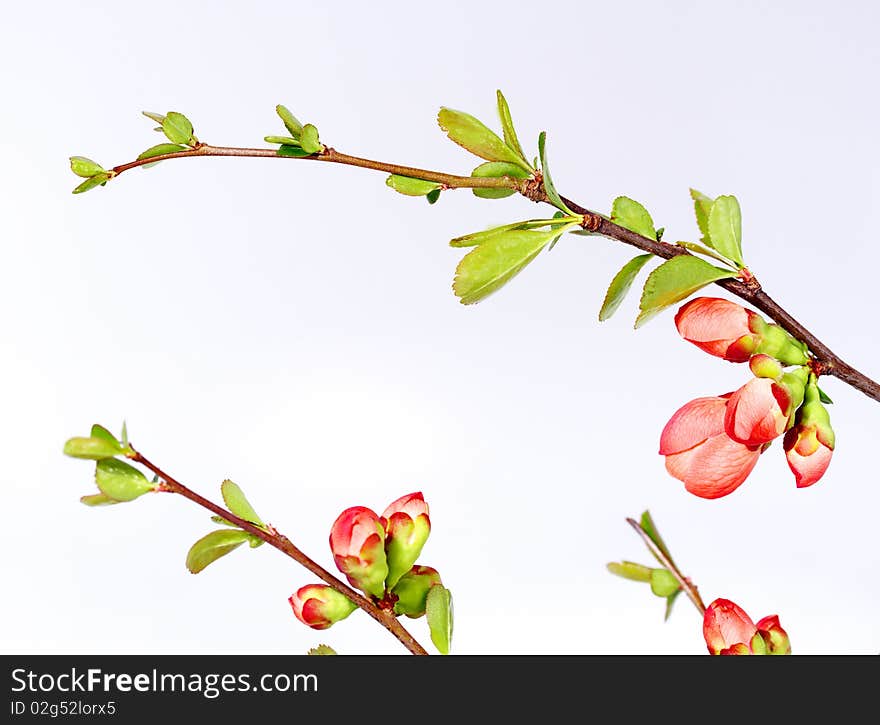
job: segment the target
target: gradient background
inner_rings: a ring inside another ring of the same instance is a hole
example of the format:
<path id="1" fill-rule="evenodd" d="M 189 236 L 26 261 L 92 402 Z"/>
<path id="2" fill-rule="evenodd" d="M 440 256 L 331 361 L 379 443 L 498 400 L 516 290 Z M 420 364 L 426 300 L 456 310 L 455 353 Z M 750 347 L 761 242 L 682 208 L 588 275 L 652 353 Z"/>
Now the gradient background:
<path id="1" fill-rule="evenodd" d="M 441 104 L 468 111 L 496 128 L 495 89 L 503 89 L 527 152 L 545 129 L 554 179 L 563 194 L 604 213 L 619 193 L 642 201 L 671 240 L 697 238 L 688 188 L 737 195 L 743 208 L 745 258 L 767 290 L 846 360 L 874 377 L 880 376 L 875 267 L 880 190 L 877 136 L 878 12 L 875 3 L 700 3 L 408 3 L 158 2 L 143 4 L 104 2 L 18 4 L 6 12 L 0 35 L 0 71 L 4 88 L 2 204 L 2 465 L 4 597 L 0 598 L 0 648 L 9 653 L 300 653 L 323 641 L 349 654 L 406 653 L 396 641 L 361 612 L 323 633 L 295 622 L 286 597 L 315 577 L 268 547 L 237 551 L 195 577 L 183 567 L 188 545 L 213 527 L 206 512 L 170 496 L 147 497 L 130 506 L 89 510 L 77 498 L 94 490 L 92 464 L 63 457 L 62 442 L 99 421 L 117 431 L 125 418 L 135 446 L 178 479 L 216 500 L 224 477 L 238 481 L 262 516 L 330 570 L 329 527 L 343 507 L 383 508 L 401 494 L 421 490 L 430 504 L 434 530 L 419 561 L 439 568 L 455 599 L 454 653 L 705 653 L 699 617 L 684 597 L 664 625 L 663 604 L 644 587 L 608 575 L 606 561 L 652 559 L 624 519 L 650 509 L 674 556 L 708 601 L 720 596 L 736 600 L 755 618 L 778 612 L 797 653 L 879 653 L 877 404 L 833 378 L 824 381 L 839 445 L 825 478 L 799 492 L 776 442 L 741 489 L 720 501 L 697 500 L 666 473 L 656 447 L 663 424 L 685 400 L 730 391 L 748 379 L 748 370 L 710 357 L 677 337 L 669 310 L 636 332 L 637 293 L 605 324 L 596 320 L 607 282 L 634 251 L 604 238 L 566 237 L 502 291 L 473 308 L 460 305 L 449 288 L 461 252 L 446 245 L 453 236 L 541 213 L 523 197 L 484 202 L 465 191 L 446 194 L 436 206 L 391 192 L 380 173 L 330 165 L 250 159 L 190 159 L 129 172 L 105 188 L 75 197 L 67 158 L 80 153 L 112 167 L 160 140 L 140 111 L 182 110 L 209 144 L 265 146 L 261 137 L 283 131 L 273 106 L 283 102 L 341 152 L 466 174 L 477 162 L 440 133 L 434 119 Z M 430 650 L 425 620 L 405 621 Z"/>

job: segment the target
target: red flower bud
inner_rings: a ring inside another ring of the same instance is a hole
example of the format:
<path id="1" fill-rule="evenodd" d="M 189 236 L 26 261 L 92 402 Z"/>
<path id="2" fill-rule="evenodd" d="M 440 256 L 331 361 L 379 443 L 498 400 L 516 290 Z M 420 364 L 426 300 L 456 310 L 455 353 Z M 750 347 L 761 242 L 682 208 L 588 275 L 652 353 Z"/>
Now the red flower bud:
<path id="1" fill-rule="evenodd" d="M 289 599 L 294 614 L 299 621 L 315 629 L 322 630 L 345 618 L 358 607 L 345 596 L 329 586 L 322 584 L 309 584 L 300 588 Z"/>
<path id="2" fill-rule="evenodd" d="M 381 519 L 386 532 L 385 549 L 389 568 L 386 583 L 388 589 L 393 588 L 402 576 L 412 568 L 421 551 L 430 531 L 429 510 L 421 492 L 416 492 L 401 497 L 390 504 L 383 513 Z"/>
<path id="3" fill-rule="evenodd" d="M 756 464 L 761 452 L 761 446 L 747 446 L 730 438 L 725 431 L 724 422 L 728 396 L 699 398 L 691 401 L 677 411 L 663 429 L 660 442 L 660 454 L 666 456 L 666 468 L 671 475 L 685 483 L 686 490 L 700 497 L 712 499 L 727 495 L 736 489 L 748 476 Z"/>
<path id="4" fill-rule="evenodd" d="M 786 655 L 791 654 L 791 645 L 786 631 L 781 627 L 778 615 L 773 615 L 762 618 L 756 625 L 758 632 L 764 640 L 768 653 L 772 655 Z"/>
<path id="5" fill-rule="evenodd" d="M 388 573 L 388 569 L 384 547 L 385 539 L 385 530 L 381 520 L 373 511 L 365 507 L 358 506 L 347 509 L 341 513 L 332 526 L 330 536 L 330 546 L 336 564 L 340 571 L 345 574 L 351 585 L 376 597 L 382 597 L 385 590 L 385 579 Z"/>
<path id="6" fill-rule="evenodd" d="M 704 616 L 703 635 L 711 655 L 791 654 L 790 644 L 786 633 L 779 624 L 778 616 L 774 615 L 762 618 L 756 625 L 742 608 L 730 600 L 719 598 L 712 602 L 706 609 Z"/>
<path id="7" fill-rule="evenodd" d="M 795 476 L 797 488 L 810 486 L 823 476 L 830 462 L 835 443 L 835 436 L 830 424 L 830 418 L 826 408 L 822 405 L 816 383 L 812 380 L 806 389 L 804 406 L 798 412 L 796 425 L 786 433 L 783 444 L 789 466 Z"/>
<path id="8" fill-rule="evenodd" d="M 755 350 L 760 340 L 753 318 L 761 319 L 758 315 L 733 302 L 721 298 L 699 297 L 681 307 L 675 317 L 675 323 L 679 332 L 684 339 L 696 345 L 708 353 L 732 362 L 746 362 Z"/>

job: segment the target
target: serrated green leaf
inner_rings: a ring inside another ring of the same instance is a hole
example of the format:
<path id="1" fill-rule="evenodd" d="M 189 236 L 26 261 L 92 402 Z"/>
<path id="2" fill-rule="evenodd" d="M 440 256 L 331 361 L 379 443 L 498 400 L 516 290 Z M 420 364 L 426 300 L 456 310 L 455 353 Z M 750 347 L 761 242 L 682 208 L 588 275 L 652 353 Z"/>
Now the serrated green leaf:
<path id="1" fill-rule="evenodd" d="M 303 150 L 310 154 L 320 153 L 324 148 L 319 139 L 318 129 L 312 124 L 304 124 L 300 138 L 300 144 Z"/>
<path id="2" fill-rule="evenodd" d="M 141 160 L 176 152 L 189 150 L 189 147 L 181 144 L 163 143 L 154 146 L 141 153 L 136 159 Z M 152 164 L 146 165 L 151 167 Z"/>
<path id="3" fill-rule="evenodd" d="M 641 312 L 636 319 L 635 328 L 639 327 L 664 309 L 686 298 L 708 284 L 718 280 L 736 277 L 736 273 L 730 270 L 724 270 L 692 255 L 680 255 L 668 260 L 652 271 L 646 280 L 640 302 Z"/>
<path id="4" fill-rule="evenodd" d="M 193 127 L 188 118 L 179 112 L 171 111 L 165 117 L 161 124 L 163 131 L 166 136 L 172 143 L 181 144 L 190 144 L 193 134 Z"/>
<path id="5" fill-rule="evenodd" d="M 234 528 L 238 528 L 239 527 L 235 524 L 217 515 L 213 515 L 209 518 L 215 523 Z"/>
<path id="6" fill-rule="evenodd" d="M 229 510 L 238 517 L 261 527 L 265 525 L 246 498 L 239 486 L 227 478 L 221 485 L 221 495 Z"/>
<path id="7" fill-rule="evenodd" d="M 506 176 L 521 179 L 529 178 L 530 174 L 519 166 L 506 162 L 490 161 L 477 166 L 472 172 L 471 176 L 479 178 L 498 178 Z M 496 189 L 484 188 L 472 188 L 473 193 L 480 198 L 495 199 L 508 197 L 516 193 L 516 189 L 500 188 Z"/>
<path id="8" fill-rule="evenodd" d="M 268 135 L 264 137 L 264 141 L 271 144 L 278 144 L 296 146 L 300 146 L 299 140 L 292 137 L 283 136 Z"/>
<path id="9" fill-rule="evenodd" d="M 690 194 L 694 202 L 694 209 L 698 227 L 702 235 L 701 241 L 706 244 L 711 246 L 710 235 L 708 225 L 709 216 L 714 200 L 691 187 Z"/>
<path id="10" fill-rule="evenodd" d="M 106 173 L 106 170 L 98 163 L 86 157 L 80 156 L 73 156 L 69 158 L 71 171 L 78 176 L 85 178 L 90 178 L 101 173 Z"/>
<path id="11" fill-rule="evenodd" d="M 103 173 L 101 174 L 97 174 L 85 180 L 74 189 L 72 193 L 77 194 L 86 192 L 98 186 L 104 185 L 110 177 L 108 173 Z"/>
<path id="12" fill-rule="evenodd" d="M 728 265 L 731 263 L 728 260 L 709 248 L 697 243 L 683 241 L 679 241 L 675 244 L 688 250 L 711 258 Z"/>
<path id="13" fill-rule="evenodd" d="M 628 197 L 620 196 L 614 199 L 611 216 L 611 221 L 631 231 L 651 239 L 656 239 L 656 232 L 650 213 L 638 202 Z"/>
<path id="14" fill-rule="evenodd" d="M 510 112 L 509 106 L 500 89 L 496 91 L 498 111 L 502 127 L 504 140 L 507 146 L 521 158 L 523 162 L 528 163 L 517 136 Z"/>
<path id="15" fill-rule="evenodd" d="M 708 220 L 708 226 L 711 246 L 723 256 L 732 261 L 739 267 L 743 267 L 743 262 L 741 246 L 741 212 L 739 204 L 735 196 L 718 196 L 712 205 Z"/>
<path id="16" fill-rule="evenodd" d="M 107 496 L 117 501 L 130 501 L 155 489 L 155 485 L 148 480 L 141 471 L 123 461 L 112 458 L 105 458 L 97 462 L 95 476 L 96 483 L 100 491 Z"/>
<path id="17" fill-rule="evenodd" d="M 308 650 L 307 654 L 314 656 L 322 656 L 337 655 L 338 653 L 331 647 L 325 644 L 320 644 L 315 647 Z"/>
<path id="18" fill-rule="evenodd" d="M 115 441 L 111 442 L 105 439 L 98 437 L 73 437 L 66 441 L 63 448 L 63 454 L 74 458 L 92 460 L 101 460 L 114 457 L 122 452 L 122 447 Z"/>
<path id="19" fill-rule="evenodd" d="M 651 570 L 650 581 L 651 590 L 657 597 L 667 598 L 680 587 L 679 583 L 671 572 L 664 568 L 656 568 Z"/>
<path id="20" fill-rule="evenodd" d="M 500 138 L 492 131 L 476 118 L 469 114 L 449 108 L 443 106 L 438 114 L 438 122 L 441 128 L 451 140 L 477 156 L 490 161 L 505 161 L 521 167 L 530 172 L 528 164 Z"/>
<path id="21" fill-rule="evenodd" d="M 306 151 L 301 146 L 281 145 L 276 152 L 278 156 L 300 158 L 301 158 L 313 155 Z"/>
<path id="22" fill-rule="evenodd" d="M 96 494 L 85 495 L 80 498 L 80 502 L 88 506 L 93 507 L 109 505 L 121 503 L 121 502 L 111 498 L 102 493 L 94 493 Z"/>
<path id="23" fill-rule="evenodd" d="M 276 106 L 276 112 L 283 122 L 291 136 L 298 140 L 302 134 L 303 126 L 299 120 L 284 106 L 280 104 Z"/>
<path id="24" fill-rule="evenodd" d="M 681 594 L 683 590 L 679 588 L 667 597 L 667 598 L 664 616 L 664 622 L 668 620 L 670 616 L 676 599 Z"/>
<path id="25" fill-rule="evenodd" d="M 386 179 L 386 185 L 398 192 L 405 195 L 412 196 L 423 196 L 442 187 L 440 183 L 393 174 Z"/>
<path id="26" fill-rule="evenodd" d="M 142 114 L 148 118 L 159 124 L 160 128 L 165 120 L 166 116 L 162 114 L 146 111 L 142 111 Z"/>
<path id="27" fill-rule="evenodd" d="M 599 313 L 599 320 L 604 321 L 611 317 L 619 307 L 629 291 L 638 273 L 654 255 L 649 253 L 648 254 L 638 255 L 625 264 L 612 280 L 607 291 Z"/>
<path id="28" fill-rule="evenodd" d="M 833 400 L 820 388 L 816 385 L 819 395 L 819 399 L 821 403 L 828 405 L 833 404 Z"/>
<path id="29" fill-rule="evenodd" d="M 433 190 L 426 194 L 426 198 L 429 204 L 434 204 L 439 200 L 441 192 L 440 188 Z"/>
<path id="30" fill-rule="evenodd" d="M 615 575 L 632 581 L 647 582 L 651 581 L 651 568 L 637 563 L 625 561 L 619 562 L 611 562 L 606 565 L 609 572 Z"/>
<path id="31" fill-rule="evenodd" d="M 507 224 L 468 234 L 452 239 L 449 244 L 453 247 L 466 247 L 475 246 L 505 231 L 525 229 L 532 229 L 547 226 L 554 226 L 557 220 L 555 218 L 550 220 L 545 219 L 537 220 L 529 220 Z M 559 222 L 560 226 L 571 223 L 571 220 L 567 219 Z"/>
<path id="32" fill-rule="evenodd" d="M 672 557 L 655 524 L 648 510 L 643 512 L 640 521 L 640 526 L 650 539 L 670 562 L 672 562 Z M 664 562 L 652 552 L 658 562 L 665 566 Z"/>
<path id="33" fill-rule="evenodd" d="M 216 560 L 229 553 L 248 540 L 250 535 L 246 532 L 239 529 L 224 529 L 211 532 L 194 543 L 187 553 L 186 566 L 191 573 L 199 573 Z"/>
<path id="34" fill-rule="evenodd" d="M 513 230 L 490 236 L 464 257 L 457 267 L 453 287 L 462 304 L 473 304 L 483 299 L 511 280 L 549 244 L 552 239 L 564 231 L 564 227 L 547 231 Z"/>
<path id="35" fill-rule="evenodd" d="M 570 215 L 575 215 L 565 204 L 557 192 L 551 178 L 545 150 L 546 142 L 546 132 L 539 133 L 538 143 L 544 190 L 550 202 L 559 209 Z"/>
<path id="36" fill-rule="evenodd" d="M 431 640 L 440 653 L 445 655 L 449 654 L 453 630 L 453 608 L 451 591 L 441 584 L 434 584 L 429 591 L 426 600 L 426 617 L 429 628 Z"/>

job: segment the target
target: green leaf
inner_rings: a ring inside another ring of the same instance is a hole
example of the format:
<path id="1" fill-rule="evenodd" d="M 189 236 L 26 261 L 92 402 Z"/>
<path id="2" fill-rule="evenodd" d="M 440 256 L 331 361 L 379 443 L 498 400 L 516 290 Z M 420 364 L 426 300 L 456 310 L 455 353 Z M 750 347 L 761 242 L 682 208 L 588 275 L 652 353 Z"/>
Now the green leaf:
<path id="1" fill-rule="evenodd" d="M 240 487 L 229 479 L 222 481 L 221 488 L 221 493 L 224 501 L 231 512 L 240 518 L 257 525 L 263 528 L 264 524 L 244 495 Z"/>
<path id="2" fill-rule="evenodd" d="M 820 388 L 819 389 L 817 385 L 817 389 L 819 394 L 819 400 L 824 404 L 828 405 L 833 404 L 833 400 Z"/>
<path id="3" fill-rule="evenodd" d="M 504 161 L 521 167 L 530 172 L 530 167 L 516 152 L 510 149 L 504 141 L 477 119 L 469 114 L 449 108 L 443 106 L 438 115 L 438 122 L 441 128 L 451 140 L 477 156 L 490 161 Z"/>
<path id="4" fill-rule="evenodd" d="M 97 494 L 85 495 L 80 498 L 80 502 L 88 506 L 93 507 L 116 504 L 121 503 L 121 502 L 111 498 L 102 493 L 95 493 Z"/>
<path id="5" fill-rule="evenodd" d="M 453 247 L 466 247 L 475 246 L 482 243 L 492 237 L 506 231 L 542 227 L 555 224 L 557 221 L 555 218 L 550 220 L 545 219 L 537 220 L 530 220 L 508 224 L 468 234 L 452 239 L 449 244 Z M 570 224 L 572 220 L 566 218 L 564 222 L 559 222 L 560 225 Z"/>
<path id="6" fill-rule="evenodd" d="M 237 548 L 251 536 L 246 532 L 239 529 L 224 529 L 211 532 L 194 543 L 187 553 L 186 566 L 191 573 L 198 573 L 205 569 L 208 565 Z"/>
<path id="7" fill-rule="evenodd" d="M 291 137 L 285 136 L 279 136 L 269 135 L 264 137 L 264 141 L 271 144 L 280 144 L 285 145 L 300 146 L 299 140 Z"/>
<path id="8" fill-rule="evenodd" d="M 338 653 L 331 647 L 325 644 L 320 644 L 315 647 L 308 650 L 307 654 L 314 656 L 322 656 L 337 655 Z"/>
<path id="9" fill-rule="evenodd" d="M 263 539 L 253 534 L 249 534 L 249 538 L 248 541 L 250 548 L 256 548 L 266 543 Z"/>
<path id="10" fill-rule="evenodd" d="M 711 245 L 708 223 L 709 216 L 714 201 L 709 197 L 696 190 L 691 187 L 690 194 L 694 202 L 694 206 L 697 223 L 702 235 L 701 241 L 705 244 Z"/>
<path id="11" fill-rule="evenodd" d="M 187 117 L 180 113 L 172 111 L 166 115 L 161 124 L 164 133 L 171 142 L 179 144 L 188 144 L 192 141 L 193 133 L 193 126 Z"/>
<path id="12" fill-rule="evenodd" d="M 477 166 L 472 172 L 471 176 L 479 178 L 494 178 L 509 177 L 521 179 L 529 178 L 530 174 L 519 166 L 506 162 L 489 161 Z M 517 192 L 513 188 L 472 188 L 473 193 L 480 198 L 495 199 L 508 197 Z"/>
<path id="13" fill-rule="evenodd" d="M 165 115 L 147 111 L 142 111 L 142 114 L 162 126 L 164 122 L 166 117 Z"/>
<path id="14" fill-rule="evenodd" d="M 146 150 L 139 155 L 136 159 L 141 160 L 176 152 L 189 150 L 189 147 L 181 144 L 163 143 L 154 146 Z M 145 166 L 151 166 L 154 164 L 149 164 Z"/>
<path id="15" fill-rule="evenodd" d="M 618 308 L 629 291 L 638 273 L 643 267 L 654 255 L 649 253 L 648 254 L 638 255 L 625 264 L 612 280 L 607 291 L 599 313 L 599 320 L 604 321 L 611 317 Z"/>
<path id="16" fill-rule="evenodd" d="M 575 215 L 565 204 L 557 192 L 551 178 L 547 161 L 545 148 L 546 140 L 546 132 L 542 131 L 539 135 L 538 143 L 543 181 L 544 190 L 550 202 L 559 209 L 570 215 Z"/>
<path id="17" fill-rule="evenodd" d="M 434 584 L 429 591 L 426 600 L 426 617 L 432 642 L 441 654 L 449 654 L 453 629 L 453 608 L 451 591 L 440 584 Z"/>
<path id="18" fill-rule="evenodd" d="M 524 161 L 528 164 L 524 153 L 517 136 L 512 120 L 509 107 L 507 102 L 501 91 L 500 89 L 496 91 L 498 111 L 502 127 L 505 144 Z"/>
<path id="19" fill-rule="evenodd" d="M 276 106 L 276 112 L 283 122 L 291 136 L 298 140 L 302 134 L 303 126 L 299 120 L 284 106 L 280 104 Z"/>
<path id="20" fill-rule="evenodd" d="M 96 468 L 95 479 L 100 491 L 107 496 L 117 501 L 130 501 L 155 489 L 155 485 L 148 480 L 141 471 L 123 461 L 112 458 L 106 458 L 98 461 Z"/>
<path id="21" fill-rule="evenodd" d="M 665 231 L 665 227 L 661 227 L 656 230 L 656 239 L 657 241 L 661 241 L 664 233 Z"/>
<path id="22" fill-rule="evenodd" d="M 711 246 L 723 256 L 732 261 L 739 267 L 743 267 L 743 262 L 741 246 L 741 211 L 737 199 L 733 196 L 719 196 L 714 201 L 708 219 L 708 226 Z"/>
<path id="23" fill-rule="evenodd" d="M 426 194 L 426 198 L 429 204 L 433 204 L 437 202 L 440 197 L 441 192 L 440 188 L 433 190 Z"/>
<path id="24" fill-rule="evenodd" d="M 313 154 L 321 152 L 324 148 L 323 144 L 319 140 L 319 136 L 318 129 L 312 124 L 305 124 L 300 137 L 301 148 L 309 154 Z"/>
<path id="25" fill-rule="evenodd" d="M 277 156 L 301 158 L 313 155 L 306 151 L 301 146 L 283 145 L 278 148 L 277 152 Z"/>
<path id="26" fill-rule="evenodd" d="M 651 568 L 637 563 L 625 561 L 613 562 L 607 564 L 607 568 L 609 572 L 617 576 L 634 581 L 645 582 L 651 581 Z"/>
<path id="27" fill-rule="evenodd" d="M 722 269 L 692 255 L 680 255 L 668 260 L 652 271 L 646 280 L 640 302 L 641 312 L 636 319 L 635 328 L 639 327 L 657 314 L 671 305 L 684 299 L 708 284 L 717 280 L 737 277 L 735 272 Z"/>
<path id="28" fill-rule="evenodd" d="M 125 421 L 123 421 L 121 432 L 120 442 L 123 447 L 128 448 L 129 446 L 129 441 L 127 429 L 127 425 Z M 92 436 L 95 435 L 93 426 Z"/>
<path id="29" fill-rule="evenodd" d="M 683 591 L 680 587 L 667 597 L 664 617 L 664 621 L 668 620 L 670 616 L 676 599 Z"/>
<path id="30" fill-rule="evenodd" d="M 392 174 L 386 180 L 386 185 L 398 192 L 405 195 L 414 196 L 422 196 L 436 190 L 440 190 L 442 184 L 415 178 Z"/>
<path id="31" fill-rule="evenodd" d="M 96 162 L 83 156 L 73 156 L 69 158 L 71 171 L 78 176 L 85 178 L 91 178 L 97 174 L 104 173 L 106 170 Z"/>
<path id="32" fill-rule="evenodd" d="M 624 196 L 620 196 L 614 199 L 611 216 L 611 221 L 631 231 L 654 240 L 657 233 L 652 219 L 648 211 L 638 202 Z"/>
<path id="33" fill-rule="evenodd" d="M 731 263 L 728 260 L 709 248 L 697 243 L 683 241 L 679 241 L 675 244 L 688 250 L 711 258 L 728 265 Z"/>
<path id="34" fill-rule="evenodd" d="M 74 437 L 67 440 L 64 445 L 63 452 L 66 455 L 74 458 L 92 460 L 102 460 L 108 458 L 112 458 L 122 452 L 122 447 L 116 442 L 111 442 L 105 439 L 98 437 Z"/>
<path id="35" fill-rule="evenodd" d="M 648 510 L 645 510 L 641 516 L 640 525 L 643 531 L 647 534 L 650 539 L 670 562 L 672 562 L 672 557 L 661 536 Z M 655 556 L 660 564 L 666 565 L 655 555 Z"/>
<path id="36" fill-rule="evenodd" d="M 106 428 L 98 424 L 93 424 L 90 431 L 90 437 L 104 440 L 110 443 L 114 444 L 120 448 L 127 447 L 127 441 L 121 442 Z"/>
<path id="37" fill-rule="evenodd" d="M 72 193 L 77 194 L 86 192 L 98 186 L 104 185 L 110 177 L 108 173 L 100 173 L 85 180 L 74 189 Z"/>
<path id="38" fill-rule="evenodd" d="M 490 236 L 464 257 L 457 267 L 453 287 L 462 304 L 473 304 L 483 299 L 507 283 L 541 252 L 552 240 L 567 228 L 546 231 L 512 230 Z"/>
<path id="39" fill-rule="evenodd" d="M 650 583 L 652 592 L 657 596 L 665 598 L 671 596 L 680 586 L 673 574 L 664 568 L 656 568 L 651 570 Z"/>
<path id="40" fill-rule="evenodd" d="M 237 525 L 217 515 L 214 515 L 209 518 L 215 523 L 234 528 L 239 528 Z"/>

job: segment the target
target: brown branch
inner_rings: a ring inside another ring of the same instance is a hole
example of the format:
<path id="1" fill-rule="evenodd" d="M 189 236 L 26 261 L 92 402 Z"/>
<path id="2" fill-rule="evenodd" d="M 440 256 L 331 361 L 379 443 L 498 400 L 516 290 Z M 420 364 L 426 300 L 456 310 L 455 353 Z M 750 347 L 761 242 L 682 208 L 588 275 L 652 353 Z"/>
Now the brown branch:
<path id="1" fill-rule="evenodd" d="M 683 575 L 673 561 L 661 550 L 644 530 L 638 522 L 631 518 L 625 519 L 637 532 L 652 553 L 675 578 L 684 592 L 685 592 L 702 616 L 704 615 L 706 608 L 700 596 L 697 586 L 692 583 L 688 578 Z"/>
<path id="2" fill-rule="evenodd" d="M 388 630 L 414 655 L 427 655 L 428 653 L 400 623 L 392 613 L 382 609 L 319 565 L 302 552 L 285 536 L 276 531 L 271 527 L 267 530 L 243 519 L 217 505 L 188 488 L 168 475 L 133 448 L 132 452 L 128 457 L 146 467 L 163 481 L 162 491 L 179 494 L 218 516 L 266 542 L 299 563 L 334 589 L 348 598 Z"/>
<path id="3" fill-rule="evenodd" d="M 715 283 L 763 312 L 796 338 L 806 344 L 815 360 L 814 371 L 818 374 L 832 375 L 875 400 L 880 401 L 880 384 L 860 372 L 844 361 L 764 291 L 753 276 L 748 282 L 735 279 L 723 279 Z M 646 237 L 614 223 L 604 216 L 586 209 L 571 201 L 563 199 L 573 212 L 584 215 L 584 228 L 596 234 L 611 238 L 666 259 L 690 253 L 682 247 Z"/>
<path id="4" fill-rule="evenodd" d="M 834 376 L 880 403 L 880 384 L 859 371 L 844 361 L 764 291 L 754 277 L 750 276 L 747 281 L 726 278 L 715 283 L 758 309 L 807 346 L 814 358 L 813 368 L 815 373 Z M 437 182 L 447 189 L 462 188 L 509 188 L 536 202 L 549 202 L 540 182 L 540 175 L 526 180 L 509 177 L 483 178 L 455 175 L 351 156 L 326 147 L 321 151 L 301 159 L 348 165 Z M 586 230 L 624 243 L 666 259 L 690 253 L 682 247 L 640 235 L 616 224 L 606 217 L 563 198 L 566 205 L 574 212 L 584 216 L 583 226 Z M 213 156 L 274 158 L 295 158 L 278 155 L 275 149 L 223 147 L 199 143 L 191 149 L 134 161 L 114 167 L 111 171 L 111 177 L 133 168 L 168 159 Z"/>

